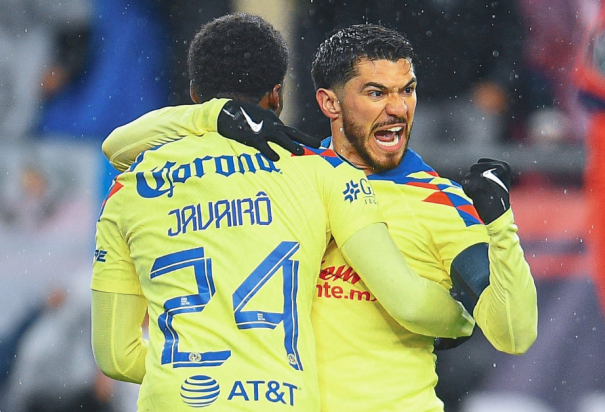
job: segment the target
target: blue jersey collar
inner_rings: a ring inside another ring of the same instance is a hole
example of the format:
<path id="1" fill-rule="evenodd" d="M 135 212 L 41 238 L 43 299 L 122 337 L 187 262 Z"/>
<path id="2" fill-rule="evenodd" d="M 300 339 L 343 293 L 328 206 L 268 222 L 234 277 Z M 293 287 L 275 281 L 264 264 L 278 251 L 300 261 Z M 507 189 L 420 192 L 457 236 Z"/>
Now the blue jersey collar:
<path id="1" fill-rule="evenodd" d="M 370 179 L 382 179 L 402 175 L 406 175 L 413 172 L 434 172 L 434 169 L 425 163 L 419 154 L 417 154 L 413 149 L 408 148 L 401 163 L 395 168 L 391 170 L 374 174 L 367 177 Z M 327 148 L 332 148 L 332 136 L 322 139 L 321 146 Z"/>

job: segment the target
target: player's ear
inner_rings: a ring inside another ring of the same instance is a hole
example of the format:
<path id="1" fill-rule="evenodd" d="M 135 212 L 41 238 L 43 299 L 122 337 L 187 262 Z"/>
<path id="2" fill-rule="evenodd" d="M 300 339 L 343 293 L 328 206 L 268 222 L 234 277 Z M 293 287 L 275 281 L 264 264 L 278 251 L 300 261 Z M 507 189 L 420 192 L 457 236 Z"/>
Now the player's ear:
<path id="1" fill-rule="evenodd" d="M 322 113 L 327 117 L 332 120 L 337 119 L 340 115 L 341 109 L 339 100 L 337 95 L 334 91 L 330 89 L 321 88 L 316 91 L 316 99 Z"/>
<path id="2" fill-rule="evenodd" d="M 197 104 L 199 103 L 199 99 L 193 87 L 193 80 L 191 80 L 190 83 L 190 96 L 193 102 Z"/>
<path id="3" fill-rule="evenodd" d="M 275 112 L 279 116 L 283 108 L 283 89 L 281 84 L 276 84 L 268 94 L 268 104 L 269 108 Z"/>

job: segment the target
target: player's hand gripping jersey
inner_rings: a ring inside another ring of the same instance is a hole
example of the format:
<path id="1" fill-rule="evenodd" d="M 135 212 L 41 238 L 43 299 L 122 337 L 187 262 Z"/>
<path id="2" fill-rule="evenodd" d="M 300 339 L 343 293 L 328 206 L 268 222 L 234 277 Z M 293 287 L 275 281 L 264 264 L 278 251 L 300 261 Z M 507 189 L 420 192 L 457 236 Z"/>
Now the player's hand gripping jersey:
<path id="1" fill-rule="evenodd" d="M 178 139 L 186 135 L 214 131 L 258 150 L 271 160 L 276 161 L 280 158 L 267 142 L 274 142 L 291 152 L 298 155 L 305 154 L 302 144 L 315 148 L 320 148 L 321 141 L 302 132 L 295 128 L 284 125 L 275 113 L 253 104 L 222 99 L 220 104 L 211 104 L 208 110 L 196 110 L 197 106 L 184 106 L 151 112 L 148 116 L 152 119 L 153 130 L 148 130 L 149 122 L 135 122 L 128 125 L 126 137 L 123 133 L 113 133 L 103 142 L 103 149 L 113 166 L 120 171 L 125 171 L 139 153 L 152 147 Z M 145 137 L 132 138 L 131 132 L 138 137 L 137 128 L 140 124 Z M 197 126 L 211 124 L 210 130 L 202 130 Z"/>
<path id="2" fill-rule="evenodd" d="M 376 192 L 382 214 L 389 226 L 389 232 L 413 269 L 420 275 L 451 288 L 451 267 L 456 267 L 466 275 L 489 274 L 489 284 L 480 297 L 474 311 L 476 321 L 495 348 L 510 353 L 524 353 L 536 338 L 537 322 L 536 292 L 529 267 L 524 258 L 510 210 L 487 227 L 481 223 L 470 201 L 458 184 L 440 177 L 413 150 L 408 150 L 403 161 L 395 170 L 368 176 Z M 443 412 L 443 405 L 434 392 L 437 380 L 433 350 L 434 337 L 414 333 L 393 321 L 356 273 L 345 261 L 335 245 L 330 244 L 323 263 L 312 313 L 317 340 L 318 364 L 323 411 L 371 411 Z"/>
<path id="3" fill-rule="evenodd" d="M 327 150 L 308 151 L 306 156 L 290 156 L 284 149 L 276 148 L 282 160 L 274 163 L 250 148 L 211 132 L 202 136 L 180 130 L 179 139 L 144 152 L 128 170 L 117 177 L 104 204 L 97 228 L 97 242 L 93 278 L 93 346 L 101 369 L 118 379 L 142 383 L 138 406 L 141 411 L 183 411 L 206 406 L 222 411 L 319 411 L 315 345 L 310 316 L 321 259 L 332 236 L 380 299 L 393 317 L 405 323 L 406 319 L 418 320 L 419 326 L 405 324 L 411 329 L 450 336 L 469 335 L 474 323 L 464 318 L 463 310 L 441 287 L 402 270 L 403 262 L 393 276 L 388 269 L 375 274 L 359 252 L 365 236 L 383 242 L 375 228 L 381 226 L 374 194 L 365 176 Z M 153 115 L 126 126 L 120 132 L 138 139 L 138 125 L 158 120 Z M 411 310 L 400 298 L 410 292 L 422 298 L 417 310 Z M 149 346 L 142 340 L 140 324 L 147 309 L 149 316 Z M 424 301 L 433 299 L 449 309 L 446 317 Z M 396 262 L 400 254 L 387 243 L 384 253 Z M 205 108 L 215 116 L 224 102 L 216 101 Z M 136 312 L 133 319 L 122 319 L 120 308 Z M 166 117 L 161 124 L 172 123 Z M 169 133 L 158 134 L 164 139 Z"/>

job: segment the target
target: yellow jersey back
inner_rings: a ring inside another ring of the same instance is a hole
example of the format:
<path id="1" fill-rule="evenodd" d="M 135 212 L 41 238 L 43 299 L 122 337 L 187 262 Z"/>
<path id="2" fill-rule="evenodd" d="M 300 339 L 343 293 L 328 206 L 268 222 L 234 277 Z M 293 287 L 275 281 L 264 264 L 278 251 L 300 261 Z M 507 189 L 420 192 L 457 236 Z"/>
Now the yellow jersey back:
<path id="1" fill-rule="evenodd" d="M 364 226 L 381 221 L 374 194 L 365 175 L 340 159 L 332 151 L 307 149 L 305 156 L 294 156 L 278 147 L 281 161 L 272 162 L 253 149 L 209 132 L 202 137 L 192 135 L 142 153 L 129 170 L 117 177 L 103 206 L 97 229 L 97 248 L 92 285 L 95 290 L 118 293 L 144 295 L 148 302 L 150 344 L 146 360 L 146 371 L 139 397 L 139 411 L 185 411 L 200 407 L 221 411 L 319 411 L 315 342 L 310 317 L 312 301 L 323 255 L 332 236 L 340 245 Z"/>

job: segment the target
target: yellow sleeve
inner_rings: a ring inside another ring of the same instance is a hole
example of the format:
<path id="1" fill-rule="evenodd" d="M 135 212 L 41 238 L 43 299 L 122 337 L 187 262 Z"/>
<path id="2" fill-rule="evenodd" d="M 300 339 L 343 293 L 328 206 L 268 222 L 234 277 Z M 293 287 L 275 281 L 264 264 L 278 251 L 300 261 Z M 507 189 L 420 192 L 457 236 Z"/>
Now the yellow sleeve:
<path id="1" fill-rule="evenodd" d="M 152 111 L 125 125 L 116 128 L 104 141 L 102 145 L 103 152 L 113 166 L 120 171 L 125 171 L 134 161 L 141 152 L 165 143 L 177 140 L 188 135 L 200 135 L 206 132 L 217 132 L 217 119 L 221 109 L 229 99 L 213 99 L 202 104 L 168 107 Z"/>
<path id="2" fill-rule="evenodd" d="M 98 291 L 111 292 L 139 295 L 143 294 L 135 265 L 131 257 L 129 248 L 122 230 L 121 221 L 124 216 L 122 212 L 124 203 L 128 203 L 123 186 L 122 174 L 115 179 L 109 191 L 96 226 L 95 245 L 95 256 L 93 260 L 93 268 L 91 282 L 91 288 Z"/>
<path id="3" fill-rule="evenodd" d="M 472 333 L 474 322 L 472 318 L 459 302 L 455 301 L 444 287 L 420 276 L 409 267 L 403 256 L 391 238 L 385 225 L 380 223 L 375 223 L 355 233 L 340 247 L 344 258 L 361 277 L 369 289 L 392 317 L 411 332 L 429 336 L 453 337 L 468 336 Z"/>
<path id="4" fill-rule="evenodd" d="M 522 354 L 529 349 L 537 337 L 537 327 L 538 317 L 536 288 L 529 266 L 524 257 L 517 233 L 518 229 L 514 222 L 511 209 L 487 226 L 490 239 L 489 255 L 490 265 L 490 283 L 480 296 L 474 311 L 474 317 L 487 338 L 496 349 L 512 354 Z"/>
<path id="5" fill-rule="evenodd" d="M 104 374 L 114 379 L 134 383 L 141 383 L 145 374 L 145 359 L 147 352 L 148 342 L 143 338 L 141 326 L 147 309 L 147 301 L 143 296 L 101 292 L 92 290 L 92 344 L 94 357 L 99 368 Z"/>

